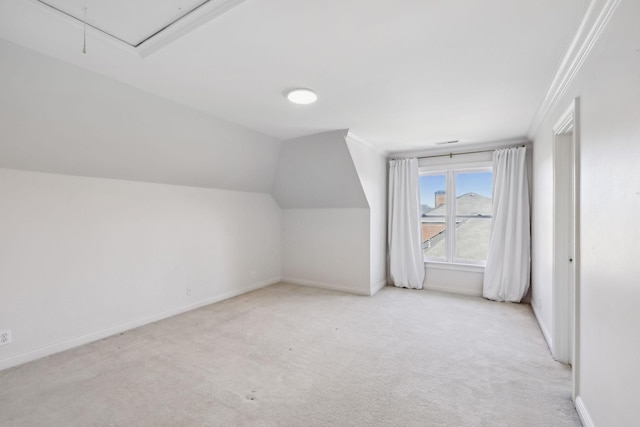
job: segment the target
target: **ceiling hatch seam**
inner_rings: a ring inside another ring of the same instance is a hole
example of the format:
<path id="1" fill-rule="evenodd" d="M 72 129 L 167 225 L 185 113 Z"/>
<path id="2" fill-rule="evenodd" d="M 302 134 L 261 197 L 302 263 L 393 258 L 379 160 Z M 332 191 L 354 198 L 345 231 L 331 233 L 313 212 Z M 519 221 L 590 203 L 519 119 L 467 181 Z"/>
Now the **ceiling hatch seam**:
<path id="1" fill-rule="evenodd" d="M 99 27 L 96 23 L 93 24 L 75 16 L 71 13 L 53 5 L 44 0 L 32 0 L 51 11 L 59 16 L 63 16 L 77 23 L 85 25 L 93 30 L 109 39 L 119 42 L 125 47 L 132 48 L 143 57 L 176 40 L 190 31 L 233 8 L 246 0 L 205 0 L 190 8 L 186 12 L 155 30 L 147 35 L 144 35 L 140 41 L 134 43 L 126 40 L 122 37 Z M 170 29 L 173 34 L 164 37 Z"/>

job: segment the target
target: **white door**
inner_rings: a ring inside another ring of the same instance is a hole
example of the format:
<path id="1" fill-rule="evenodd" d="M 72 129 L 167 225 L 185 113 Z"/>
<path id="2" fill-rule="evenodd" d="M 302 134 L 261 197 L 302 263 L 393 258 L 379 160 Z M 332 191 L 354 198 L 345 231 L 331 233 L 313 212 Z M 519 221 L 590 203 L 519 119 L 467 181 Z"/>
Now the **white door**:
<path id="1" fill-rule="evenodd" d="M 576 98 L 554 126 L 554 177 L 553 248 L 554 252 L 553 261 L 553 316 L 554 322 L 553 355 L 556 360 L 572 365 L 573 399 L 579 394 L 580 366 L 581 355 L 580 348 L 580 234 L 580 173 L 579 152 L 580 140 L 579 99 Z"/>
<path id="2" fill-rule="evenodd" d="M 576 280 L 576 207 L 575 141 L 572 121 L 563 128 L 558 130 L 554 138 L 554 285 L 554 358 L 559 361 L 573 365 L 574 355 Z"/>

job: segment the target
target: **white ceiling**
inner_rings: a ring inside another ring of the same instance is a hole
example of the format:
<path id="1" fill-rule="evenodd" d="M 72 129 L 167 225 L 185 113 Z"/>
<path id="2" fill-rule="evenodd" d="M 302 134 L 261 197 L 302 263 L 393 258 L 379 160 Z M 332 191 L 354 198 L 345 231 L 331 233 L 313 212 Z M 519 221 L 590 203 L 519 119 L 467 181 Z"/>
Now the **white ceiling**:
<path id="1" fill-rule="evenodd" d="M 165 1 L 145 0 L 123 1 L 51 0 L 37 0 L 56 10 L 82 21 L 95 28 L 132 46 L 136 46 L 159 31 L 205 4 L 209 0 L 177 0 Z"/>
<path id="2" fill-rule="evenodd" d="M 277 138 L 286 139 L 329 130 L 349 128 L 360 137 L 388 151 L 406 151 L 432 147 L 437 141 L 456 140 L 469 143 L 524 138 L 590 0 L 282 0 L 234 2 L 236 6 L 143 58 L 132 47 L 89 28 L 87 35 L 87 54 L 82 54 L 82 23 L 33 0 L 0 0 L 0 37 L 54 57 Z M 134 42 L 174 16 L 176 7 L 193 7 L 198 1 L 181 0 L 145 1 L 143 7 L 132 7 L 128 0 L 87 0 L 87 13 L 95 26 L 123 34 Z M 291 105 L 283 93 L 292 87 L 308 87 L 318 91 L 318 103 L 306 106 Z M 59 7 L 79 8 L 80 0 L 50 0 Z"/>

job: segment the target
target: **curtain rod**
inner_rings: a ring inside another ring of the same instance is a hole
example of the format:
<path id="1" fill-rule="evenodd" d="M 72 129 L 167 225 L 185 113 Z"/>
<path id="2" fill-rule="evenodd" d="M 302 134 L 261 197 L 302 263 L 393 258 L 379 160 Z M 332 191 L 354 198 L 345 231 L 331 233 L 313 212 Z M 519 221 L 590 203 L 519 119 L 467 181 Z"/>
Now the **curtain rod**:
<path id="1" fill-rule="evenodd" d="M 489 149 L 485 150 L 471 151 L 466 152 L 462 152 L 454 153 L 452 152 L 445 154 L 434 155 L 417 157 L 418 160 L 423 159 L 429 158 L 446 157 L 452 158 L 455 155 L 475 154 L 478 153 L 493 152 L 497 150 L 498 149 Z M 518 148 L 516 147 L 503 147 L 506 148 Z M 522 144 L 521 147 L 525 147 L 525 144 Z M 497 148 L 500 149 L 502 148 Z"/>

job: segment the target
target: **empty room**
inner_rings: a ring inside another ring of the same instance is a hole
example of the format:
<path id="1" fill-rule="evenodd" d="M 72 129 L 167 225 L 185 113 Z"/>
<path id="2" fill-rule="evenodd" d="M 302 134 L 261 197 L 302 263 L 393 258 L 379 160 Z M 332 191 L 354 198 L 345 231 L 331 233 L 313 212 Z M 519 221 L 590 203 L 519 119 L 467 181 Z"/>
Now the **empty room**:
<path id="1" fill-rule="evenodd" d="M 640 261 L 640 116 L 640 2 L 636 0 L 271 0 L 0 0 L 0 426 L 636 426 L 640 424 Z"/>

